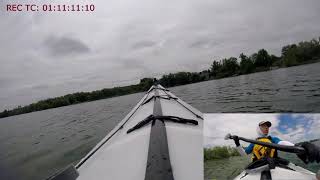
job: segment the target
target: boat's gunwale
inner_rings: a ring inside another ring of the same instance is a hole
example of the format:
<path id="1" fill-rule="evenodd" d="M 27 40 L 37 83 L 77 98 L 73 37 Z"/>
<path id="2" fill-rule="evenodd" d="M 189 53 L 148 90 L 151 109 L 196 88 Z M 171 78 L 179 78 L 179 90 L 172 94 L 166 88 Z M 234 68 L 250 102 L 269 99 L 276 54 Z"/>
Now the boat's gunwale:
<path id="1" fill-rule="evenodd" d="M 128 113 L 124 119 L 119 122 L 117 126 L 106 135 L 91 151 L 83 158 L 79 161 L 75 167 L 77 168 L 75 169 L 79 169 L 83 163 L 87 160 L 95 153 L 114 135 L 124 126 L 135 113 L 143 104 L 143 102 L 147 99 L 150 92 L 148 91 L 141 99 L 135 107 Z M 150 90 L 152 88 L 151 86 Z"/>

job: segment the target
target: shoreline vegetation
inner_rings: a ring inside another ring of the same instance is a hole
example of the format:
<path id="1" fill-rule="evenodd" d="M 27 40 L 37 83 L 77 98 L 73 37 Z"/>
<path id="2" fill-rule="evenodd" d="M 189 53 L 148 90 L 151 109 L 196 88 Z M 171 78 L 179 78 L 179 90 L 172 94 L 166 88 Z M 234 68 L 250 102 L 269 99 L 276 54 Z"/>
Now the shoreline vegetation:
<path id="1" fill-rule="evenodd" d="M 282 48 L 280 57 L 270 54 L 264 49 L 260 49 L 258 52 L 248 56 L 242 53 L 240 54 L 239 58 L 233 57 L 225 58 L 218 60 L 214 60 L 209 69 L 199 72 L 180 72 L 164 75 L 159 79 L 159 83 L 166 87 L 170 87 L 217 79 L 236 76 L 258 72 L 306 64 L 320 62 L 320 37 L 317 39 L 313 39 L 310 41 L 304 41 L 294 44 L 287 45 Z M 0 118 L 49 109 L 81 103 L 125 95 L 147 91 L 149 87 L 153 84 L 153 78 L 142 78 L 138 84 L 120 87 L 108 88 L 103 89 L 90 92 L 79 92 L 62 96 L 39 101 L 25 106 L 19 106 L 13 109 L 0 112 Z"/>
<path id="2" fill-rule="evenodd" d="M 221 159 L 229 158 L 235 156 L 240 156 L 236 148 L 228 146 L 216 146 L 214 147 L 208 148 L 204 148 L 204 161 L 214 160 Z"/>

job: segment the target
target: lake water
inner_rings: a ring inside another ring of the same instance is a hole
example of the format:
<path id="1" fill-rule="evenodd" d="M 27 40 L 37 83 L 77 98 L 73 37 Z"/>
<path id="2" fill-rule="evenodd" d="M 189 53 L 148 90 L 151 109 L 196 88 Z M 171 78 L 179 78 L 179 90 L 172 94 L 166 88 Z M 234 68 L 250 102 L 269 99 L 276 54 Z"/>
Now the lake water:
<path id="1" fill-rule="evenodd" d="M 75 163 L 79 160 L 98 142 L 127 114 L 142 97 L 144 93 L 140 93 L 130 95 L 80 104 L 27 114 L 0 119 L 0 179 L 5 179 L 5 175 L 11 176 L 15 179 L 43 179 L 60 169 L 71 163 Z M 312 64 L 241 76 L 209 81 L 188 85 L 171 88 L 172 92 L 185 101 L 203 112 L 320 112 L 320 63 Z"/>
<path id="2" fill-rule="evenodd" d="M 251 74 L 211 81 L 204 82 L 172 88 L 172 92 L 203 112 L 320 112 L 320 63 L 306 65 L 280 69 L 270 71 Z"/>

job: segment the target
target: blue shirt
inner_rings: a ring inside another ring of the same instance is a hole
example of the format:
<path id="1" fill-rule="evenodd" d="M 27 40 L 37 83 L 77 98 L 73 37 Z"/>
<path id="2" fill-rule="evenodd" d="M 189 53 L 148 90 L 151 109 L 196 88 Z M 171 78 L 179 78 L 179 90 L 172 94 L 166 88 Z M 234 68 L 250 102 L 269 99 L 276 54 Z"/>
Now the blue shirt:
<path id="1" fill-rule="evenodd" d="M 254 145 L 252 142 L 248 147 L 245 148 L 245 152 L 248 154 L 252 153 Z M 278 137 L 274 137 L 270 136 L 271 138 L 271 142 L 277 144 L 281 141 Z"/>

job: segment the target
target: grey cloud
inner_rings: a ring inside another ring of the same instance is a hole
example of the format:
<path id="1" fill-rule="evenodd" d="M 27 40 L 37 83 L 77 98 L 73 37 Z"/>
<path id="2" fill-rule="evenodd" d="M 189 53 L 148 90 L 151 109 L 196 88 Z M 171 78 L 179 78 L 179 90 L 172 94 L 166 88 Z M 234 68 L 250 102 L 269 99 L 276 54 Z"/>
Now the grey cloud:
<path id="1" fill-rule="evenodd" d="M 123 67 L 127 67 L 129 69 L 133 69 L 146 70 L 146 64 L 145 64 L 138 59 L 130 58 L 122 58 L 118 60 L 120 61 L 118 62 L 122 62 L 123 63 L 122 65 Z"/>
<path id="2" fill-rule="evenodd" d="M 195 38 L 193 42 L 190 43 L 189 48 L 214 48 L 214 47 L 219 45 L 218 40 L 213 39 L 206 37 L 208 38 Z"/>
<path id="3" fill-rule="evenodd" d="M 36 90 L 40 90 L 47 89 L 50 87 L 48 85 L 40 84 L 41 85 L 36 85 L 31 87 L 31 89 Z"/>
<path id="4" fill-rule="evenodd" d="M 12 79 L 10 78 L 0 78 L 0 88 L 2 88 L 10 85 L 11 83 L 12 85 Z"/>
<path id="5" fill-rule="evenodd" d="M 209 43 L 210 45 L 210 40 L 208 39 L 199 39 L 201 40 L 196 40 L 189 45 L 190 48 L 202 48 L 208 45 Z"/>
<path id="6" fill-rule="evenodd" d="M 138 42 L 132 45 L 132 48 L 135 49 L 141 49 L 155 46 L 157 43 L 152 41 L 141 41 L 139 42 Z"/>
<path id="7" fill-rule="evenodd" d="M 45 48 L 46 46 L 51 56 L 63 56 L 80 54 L 84 54 L 90 52 L 90 50 L 88 46 L 79 40 L 64 36 L 65 37 L 58 37 L 52 36 L 48 38 L 44 41 Z"/>

